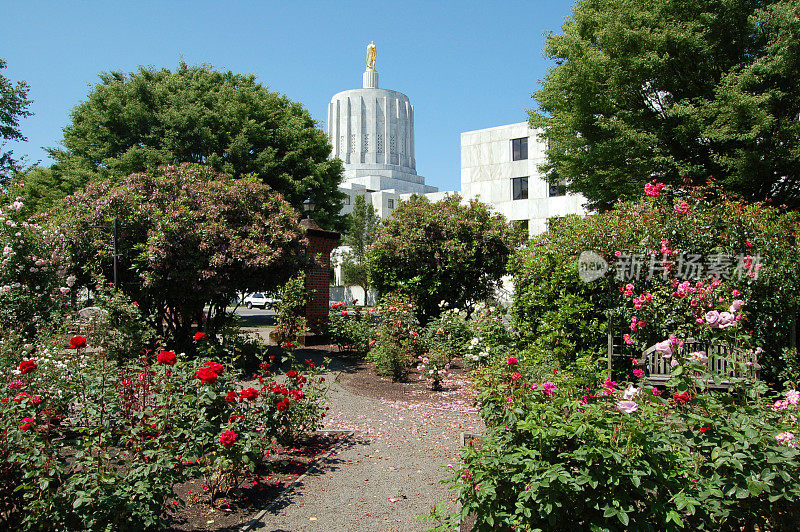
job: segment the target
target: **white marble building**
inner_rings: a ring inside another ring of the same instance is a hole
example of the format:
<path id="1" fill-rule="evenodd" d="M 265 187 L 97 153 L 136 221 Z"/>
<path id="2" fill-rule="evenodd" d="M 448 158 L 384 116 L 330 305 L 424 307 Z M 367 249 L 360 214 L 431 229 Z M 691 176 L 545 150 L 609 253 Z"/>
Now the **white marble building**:
<path id="1" fill-rule="evenodd" d="M 527 226 L 529 235 L 539 234 L 547 230 L 547 220 L 552 217 L 570 214 L 587 214 L 584 206 L 585 200 L 581 195 L 564 194 L 564 187 L 548 183 L 537 167 L 545 161 L 545 144 L 538 139 L 536 131 L 529 128 L 527 122 L 512 124 L 461 133 L 461 195 L 466 199 L 478 198 L 508 219 Z"/>
<path id="2" fill-rule="evenodd" d="M 344 178 L 339 190 L 348 195 L 342 213 L 350 213 L 356 195 L 362 194 L 375 208 L 380 217 L 389 217 L 403 195 L 434 193 L 438 188 L 426 185 L 425 178 L 417 174 L 414 153 L 414 110 L 407 96 L 397 91 L 378 88 L 378 72 L 368 69 L 363 73 L 363 88 L 342 91 L 333 96 L 328 106 L 327 121 L 327 133 L 333 149 L 331 156 L 341 159 L 344 165 Z"/>
<path id="3" fill-rule="evenodd" d="M 368 67 L 363 76 L 362 88 L 342 91 L 333 96 L 328 106 L 327 119 L 327 133 L 333 149 L 331 156 L 343 160 L 344 178 L 339 190 L 347 195 L 341 214 L 351 213 L 356 195 L 363 195 L 381 218 L 389 218 L 399 203 L 414 194 L 424 195 L 435 202 L 450 194 L 460 193 L 465 202 L 473 198 L 479 199 L 507 218 L 526 227 L 530 236 L 544 232 L 551 217 L 585 213 L 583 196 L 564 194 L 564 187 L 549 184 L 537 168 L 545 159 L 545 146 L 525 122 L 461 133 L 461 191 L 442 191 L 425 184 L 425 178 L 416 173 L 414 130 L 414 109 L 407 96 L 397 91 L 378 88 L 378 72 Z M 359 287 L 341 287 L 341 268 L 337 266 L 332 297 L 343 299 L 357 298 L 362 302 L 369 298 Z M 334 257 L 340 257 L 347 248 L 341 247 L 334 251 Z"/>

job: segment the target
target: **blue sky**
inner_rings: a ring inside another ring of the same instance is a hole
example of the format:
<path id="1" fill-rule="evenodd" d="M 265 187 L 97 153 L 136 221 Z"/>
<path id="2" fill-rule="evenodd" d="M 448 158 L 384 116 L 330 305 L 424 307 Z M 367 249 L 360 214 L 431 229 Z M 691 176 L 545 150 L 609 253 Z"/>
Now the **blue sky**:
<path id="1" fill-rule="evenodd" d="M 460 132 L 524 121 L 533 102 L 530 94 L 538 88 L 550 64 L 541 56 L 545 31 L 559 32 L 574 3 L 568 0 L 538 0 L 534 2 L 302 2 L 231 1 L 55 2 L 0 0 L 4 23 L 0 38 L 0 54 L 9 64 L 2 74 L 15 81 L 22 79 L 30 83 L 34 115 L 20 124 L 29 142 L 12 146 L 16 155 L 29 154 L 31 162 L 46 158 L 43 146 L 57 146 L 71 109 L 86 97 L 102 71 L 132 72 L 140 65 L 174 68 L 181 59 L 191 64 L 210 63 L 217 68 L 255 74 L 261 83 L 303 104 L 319 122 L 324 121 L 330 96 L 342 90 L 360 87 L 365 61 L 365 45 L 374 39 L 381 87 L 406 93 L 415 107 L 416 169 L 432 185 L 449 190 L 460 189 Z"/>

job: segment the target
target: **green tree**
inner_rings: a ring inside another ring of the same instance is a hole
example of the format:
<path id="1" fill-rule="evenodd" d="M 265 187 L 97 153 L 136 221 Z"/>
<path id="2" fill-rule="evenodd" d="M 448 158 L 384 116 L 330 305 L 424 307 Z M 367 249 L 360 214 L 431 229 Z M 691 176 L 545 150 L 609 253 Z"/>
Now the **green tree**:
<path id="1" fill-rule="evenodd" d="M 547 163 L 542 167 L 551 181 L 565 180 L 571 190 L 586 195 L 592 208 L 608 209 L 620 198 L 632 199 L 640 195 L 643 185 L 654 178 L 669 184 L 703 184 L 713 177 L 717 183 L 751 201 L 768 199 L 800 208 L 800 4 L 793 0 L 580 0 L 558 34 L 548 35 L 544 54 L 555 61 L 535 97 L 539 108 L 530 112 L 530 125 L 543 128 L 543 139 L 548 140 Z"/>
<path id="2" fill-rule="evenodd" d="M 304 264 L 303 230 L 298 221 L 299 214 L 282 197 L 254 178 L 233 179 L 206 167 L 186 163 L 180 166 L 166 166 L 150 172 L 130 175 L 116 185 L 107 180 L 92 181 L 84 190 L 65 198 L 63 211 L 57 217 L 75 264 L 85 266 L 82 282 L 88 281 L 92 271 L 101 271 L 106 278 L 113 278 L 113 247 L 111 235 L 97 228 L 118 219 L 119 287 L 137 301 L 145 315 L 155 314 L 159 333 L 174 341 L 178 348 L 187 349 L 193 322 L 202 324 L 204 306 L 211 306 L 204 328 L 211 334 L 224 323 L 225 307 L 238 293 L 278 287 Z"/>
<path id="3" fill-rule="evenodd" d="M 460 196 L 454 194 L 434 204 L 424 197 L 414 195 L 395 210 L 391 219 L 383 224 L 367 254 L 367 262 L 373 287 L 383 294 L 396 291 L 401 292 L 416 302 L 419 321 L 424 325 L 448 308 L 462 308 L 473 302 L 489 298 L 497 286 L 505 270 L 506 263 L 519 239 L 519 232 L 509 225 L 502 215 L 491 213 L 487 205 L 472 199 L 468 205 L 462 205 Z"/>
<path id="4" fill-rule="evenodd" d="M 369 280 L 369 273 L 366 261 L 367 250 L 374 241 L 379 220 L 372 204 L 367 204 L 364 194 L 356 195 L 352 212 L 346 215 L 346 232 L 342 244 L 351 248 L 342 255 L 342 271 L 345 284 L 360 286 L 366 293 L 370 285 Z"/>
<path id="5" fill-rule="evenodd" d="M 101 73 L 101 81 L 73 111 L 71 123 L 64 128 L 63 150 L 51 150 L 59 173 L 76 176 L 78 182 L 92 176 L 118 177 L 154 169 L 163 164 L 195 163 L 205 165 L 237 178 L 251 174 L 280 193 L 298 210 L 308 196 L 316 203 L 315 220 L 324 227 L 339 227 L 342 194 L 338 190 L 341 174 L 341 161 L 329 158 L 331 149 L 326 136 L 303 106 L 257 83 L 254 76 L 215 71 L 209 65 L 191 66 L 181 63 L 176 71 L 140 67 L 138 71 L 127 75 L 119 72 Z"/>
<path id="6" fill-rule="evenodd" d="M 19 119 L 24 117 L 31 116 L 31 112 L 27 110 L 32 101 L 28 99 L 30 88 L 25 81 L 18 81 L 16 84 L 0 74 L 0 137 L 1 141 L 0 148 L 4 147 L 7 141 L 23 141 L 27 140 L 22 134 L 19 128 Z M 18 162 L 13 157 L 13 150 L 0 151 L 0 183 L 7 181 L 13 173 L 18 170 Z M 5 59 L 0 58 L 0 71 L 8 66 Z"/>

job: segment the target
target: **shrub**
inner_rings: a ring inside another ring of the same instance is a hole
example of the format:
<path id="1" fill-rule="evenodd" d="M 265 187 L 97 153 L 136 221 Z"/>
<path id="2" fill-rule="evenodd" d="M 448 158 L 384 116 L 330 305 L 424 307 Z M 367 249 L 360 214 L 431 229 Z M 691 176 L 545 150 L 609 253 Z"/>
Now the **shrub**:
<path id="1" fill-rule="evenodd" d="M 572 530 L 675 530 L 687 528 L 716 530 L 763 529 L 795 529 L 800 523 L 795 503 L 800 493 L 800 458 L 793 444 L 796 419 L 791 412 L 800 396 L 795 390 L 774 407 L 758 397 L 758 389 L 750 387 L 733 394 L 710 392 L 688 375 L 704 371 L 702 366 L 682 358 L 683 377 L 676 376 L 665 394 L 645 388 L 640 382 L 618 384 L 609 379 L 589 394 L 559 372 L 537 380 L 524 375 L 517 363 L 494 368 L 490 380 L 494 386 L 483 386 L 480 398 L 488 429 L 480 449 L 466 448 L 463 452 L 464 463 L 450 481 L 458 492 L 463 511 L 450 516 L 451 524 L 471 512 L 477 517 L 476 530 L 521 529 Z"/>
<path id="2" fill-rule="evenodd" d="M 310 298 L 305 286 L 305 272 L 301 272 L 288 280 L 284 286 L 280 288 L 276 309 L 278 317 L 277 321 L 276 332 L 281 342 L 285 341 L 294 342 L 300 333 L 306 330 L 305 307 Z"/>
<path id="3" fill-rule="evenodd" d="M 656 299 L 648 303 L 659 311 L 638 334 L 638 347 L 676 331 L 675 327 L 694 298 L 677 298 L 672 295 L 678 285 L 690 280 L 694 289 L 698 280 L 707 286 L 717 276 L 728 299 L 737 288 L 747 301 L 750 320 L 741 323 L 752 335 L 752 341 L 764 350 L 761 360 L 765 378 L 773 381 L 780 370 L 779 358 L 783 348 L 789 345 L 792 322 L 799 309 L 797 284 L 785 282 L 798 267 L 797 237 L 798 215 L 761 204 L 744 205 L 738 200 L 722 195 L 713 187 L 684 190 L 650 186 L 650 195 L 635 203 L 621 203 L 611 211 L 582 218 L 568 217 L 552 223 L 549 231 L 517 253 L 511 268 L 515 276 L 514 321 L 525 341 L 552 355 L 563 368 L 584 357 L 603 357 L 607 349 L 607 330 L 609 319 L 615 336 L 629 332 L 631 313 L 622 314 L 621 309 L 635 304 L 631 299 L 650 292 Z M 593 282 L 582 282 L 578 276 L 578 259 L 581 252 L 592 250 L 609 264 L 609 273 Z M 625 258 L 637 256 L 646 264 L 638 280 Z M 727 257 L 733 260 L 726 271 L 715 261 Z M 700 269 L 691 269 L 691 257 L 701 257 Z M 648 276 L 651 262 L 656 275 Z M 631 283 L 631 296 L 624 296 Z"/>
<path id="4" fill-rule="evenodd" d="M 462 205 L 460 196 L 453 195 L 433 204 L 422 196 L 413 196 L 394 211 L 391 219 L 381 226 L 367 255 L 371 284 L 382 294 L 397 291 L 415 300 L 417 318 L 423 325 L 440 314 L 446 308 L 465 308 L 469 304 L 489 297 L 498 285 L 507 261 L 520 235 L 499 214 L 492 214 L 485 204 L 472 200 L 466 205 Z M 439 305 L 443 299 L 447 306 Z"/>
<path id="5" fill-rule="evenodd" d="M 376 342 L 373 349 L 369 353 L 367 358 L 375 363 L 376 371 L 381 375 L 391 376 L 395 381 L 405 379 L 412 362 L 416 360 L 422 351 L 419 339 L 419 324 L 416 319 L 414 311 L 414 305 L 406 298 L 398 294 L 393 294 L 384 298 L 377 309 L 380 313 L 381 323 L 378 329 Z"/>
<path id="6" fill-rule="evenodd" d="M 298 269 L 304 260 L 303 231 L 298 222 L 298 213 L 278 194 L 251 178 L 235 179 L 202 166 L 185 164 L 180 166 L 165 166 L 151 172 L 130 175 L 117 184 L 101 180 L 89 183 L 84 190 L 67 197 L 59 221 L 68 239 L 69 250 L 75 262 L 90 272 L 102 272 L 107 279 L 112 278 L 114 245 L 110 235 L 95 228 L 117 221 L 117 248 L 129 250 L 118 258 L 118 287 L 138 302 L 145 315 L 153 314 L 159 334 L 182 351 L 191 346 L 190 338 L 196 322 L 213 335 L 222 323 L 227 304 L 241 291 L 250 291 L 256 281 L 277 286 Z M 208 316 L 204 314 L 205 305 L 209 305 Z"/>
<path id="7" fill-rule="evenodd" d="M 189 359 L 184 355 L 165 351 L 122 365 L 97 352 L 92 338 L 73 337 L 69 342 L 75 349 L 66 354 L 63 349 L 35 348 L 36 356 L 25 361 L 10 379 L 10 396 L 0 397 L 0 469 L 9 472 L 0 499 L 19 502 L 7 515 L 7 522 L 31 529 L 158 529 L 166 527 L 166 508 L 175 482 L 202 476 L 213 498 L 237 488 L 244 472 L 252 471 L 277 439 L 286 441 L 319 425 L 326 387 L 312 364 L 280 374 L 270 374 L 267 361 L 257 376 L 258 384 L 239 387 L 235 371 L 211 358 Z M 215 348 L 200 332 L 196 339 L 201 354 Z"/>
<path id="8" fill-rule="evenodd" d="M 2 251 L 0 262 L 0 339 L 12 350 L 19 350 L 23 344 L 32 343 L 39 334 L 50 329 L 53 322 L 62 322 L 66 313 L 74 279 L 68 277 L 69 263 L 65 258 L 65 240 L 60 231 L 46 227 L 29 218 L 23 198 L 19 197 L 0 208 L 0 244 Z M 19 361 L 18 357 L 8 363 L 12 365 Z"/>
<path id="9" fill-rule="evenodd" d="M 370 342 L 375 338 L 375 328 L 372 322 L 372 313 L 357 306 L 349 309 L 344 301 L 332 303 L 329 315 L 328 326 L 328 333 L 333 344 L 337 345 L 340 351 L 349 351 L 363 356 L 370 350 Z"/>
<path id="10" fill-rule="evenodd" d="M 475 306 L 474 311 L 468 322 L 471 337 L 464 348 L 464 359 L 471 367 L 477 367 L 501 360 L 517 352 L 518 336 L 508 327 L 505 311 L 501 306 L 493 303 L 480 302 Z"/>

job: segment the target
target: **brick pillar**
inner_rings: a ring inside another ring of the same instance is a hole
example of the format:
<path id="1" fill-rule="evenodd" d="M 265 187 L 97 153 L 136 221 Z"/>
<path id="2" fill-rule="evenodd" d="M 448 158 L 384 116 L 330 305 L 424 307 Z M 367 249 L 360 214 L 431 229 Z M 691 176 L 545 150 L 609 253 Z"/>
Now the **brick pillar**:
<path id="1" fill-rule="evenodd" d="M 306 272 L 305 287 L 311 297 L 305 309 L 305 315 L 310 331 L 316 335 L 322 333 L 327 325 L 329 313 L 330 279 L 330 259 L 332 250 L 339 244 L 340 234 L 336 232 L 323 230 L 312 219 L 304 219 L 300 222 L 306 229 L 306 235 L 308 242 L 307 252 L 312 257 L 313 263 Z"/>

